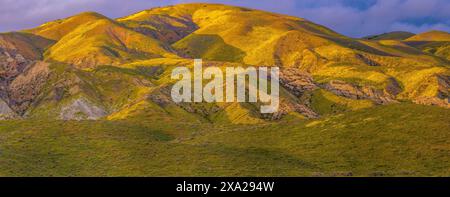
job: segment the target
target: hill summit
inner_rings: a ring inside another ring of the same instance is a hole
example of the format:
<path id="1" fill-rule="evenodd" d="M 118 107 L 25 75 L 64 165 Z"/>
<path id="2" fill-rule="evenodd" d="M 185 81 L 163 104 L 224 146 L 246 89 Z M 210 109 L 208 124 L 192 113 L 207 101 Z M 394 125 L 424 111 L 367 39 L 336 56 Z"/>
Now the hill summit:
<path id="1" fill-rule="evenodd" d="M 430 31 L 418 34 L 407 39 L 409 41 L 450 41 L 450 33 L 442 31 L 437 31 L 433 30 L 435 31 Z"/>

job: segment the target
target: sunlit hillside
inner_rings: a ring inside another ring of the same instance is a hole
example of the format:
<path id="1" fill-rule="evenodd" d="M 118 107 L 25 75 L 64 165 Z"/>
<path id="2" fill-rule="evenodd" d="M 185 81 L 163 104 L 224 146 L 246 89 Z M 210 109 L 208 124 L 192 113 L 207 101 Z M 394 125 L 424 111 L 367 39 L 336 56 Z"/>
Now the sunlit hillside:
<path id="1" fill-rule="evenodd" d="M 431 31 L 427 32 L 423 32 L 425 33 L 418 34 L 407 39 L 405 40 L 410 41 L 450 41 L 450 33 L 441 31 Z"/>
<path id="2" fill-rule="evenodd" d="M 171 176 L 175 175 L 278 176 L 326 176 L 419 175 L 446 176 L 450 175 L 449 156 L 450 78 L 450 49 L 449 32 L 431 31 L 415 35 L 407 32 L 394 32 L 357 39 L 348 37 L 306 19 L 258 10 L 217 4 L 204 4 L 196 3 L 154 8 L 116 19 L 109 18 L 98 13 L 88 12 L 67 18 L 48 22 L 36 28 L 0 34 L 0 140 L 0 176 L 26 175 L 31 176 L 47 175 L 64 176 L 108 175 Z M 170 78 L 172 70 L 180 65 L 192 68 L 195 58 L 202 58 L 204 66 L 242 66 L 280 66 L 280 110 L 272 114 L 260 114 L 260 103 L 174 103 L 169 92 L 175 81 Z"/>

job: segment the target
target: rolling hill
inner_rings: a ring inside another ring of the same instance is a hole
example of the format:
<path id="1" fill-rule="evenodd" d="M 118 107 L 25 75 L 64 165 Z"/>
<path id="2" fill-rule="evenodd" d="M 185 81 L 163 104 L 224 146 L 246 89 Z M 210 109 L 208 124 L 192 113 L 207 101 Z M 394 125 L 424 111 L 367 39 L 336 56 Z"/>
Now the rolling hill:
<path id="1" fill-rule="evenodd" d="M 393 31 L 395 32 L 390 32 L 381 34 L 379 35 L 375 35 L 364 37 L 363 38 L 363 39 L 374 40 L 404 40 L 409 38 L 415 36 L 415 34 L 410 32 L 400 31 Z"/>
<path id="2" fill-rule="evenodd" d="M 419 34 L 418 34 L 407 39 L 405 40 L 410 41 L 450 41 L 450 33 L 441 31 L 430 31 Z"/>
<path id="3" fill-rule="evenodd" d="M 421 50 L 427 53 L 429 53 L 447 60 L 450 60 L 450 35 L 448 32 L 436 31 L 428 31 L 430 32 L 426 32 L 416 35 L 405 40 L 408 45 L 412 46 Z"/>
<path id="4" fill-rule="evenodd" d="M 95 65 L 113 65 L 132 60 L 147 59 L 159 57 L 176 57 L 176 55 L 170 53 L 163 43 L 126 28 L 114 21 L 96 13 L 84 13 L 79 15 L 60 21 L 47 24 L 37 29 L 29 31 L 45 37 L 58 39 L 58 42 L 49 48 L 45 53 L 46 60 L 51 61 L 55 61 L 87 67 L 91 67 Z M 54 29 L 62 29 L 62 31 L 58 31 Z"/>
<path id="5" fill-rule="evenodd" d="M 112 20 L 98 13 L 90 12 L 46 23 L 33 29 L 0 34 L 0 137 L 0 157 L 4 162 L 0 167 L 0 175 L 55 176 L 117 175 L 124 176 L 211 175 L 240 176 L 353 175 L 360 176 L 383 175 L 421 175 L 444 176 L 449 174 L 448 157 L 450 92 L 450 73 L 448 33 L 433 31 L 415 35 L 405 32 L 396 32 L 359 39 L 350 38 L 306 19 L 234 6 L 195 3 L 154 8 Z M 202 58 L 205 66 L 278 66 L 281 70 L 280 111 L 272 114 L 259 114 L 259 103 L 174 103 L 169 94 L 174 81 L 170 77 L 172 69 L 178 66 L 192 67 L 194 58 Z M 257 164 L 262 167 L 252 170 L 248 168 Z"/>

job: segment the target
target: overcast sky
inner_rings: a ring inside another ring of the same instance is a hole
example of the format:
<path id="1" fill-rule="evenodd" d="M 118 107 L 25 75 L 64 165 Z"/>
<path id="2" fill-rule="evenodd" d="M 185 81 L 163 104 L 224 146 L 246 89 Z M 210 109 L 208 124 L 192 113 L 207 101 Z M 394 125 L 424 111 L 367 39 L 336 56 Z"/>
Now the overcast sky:
<path id="1" fill-rule="evenodd" d="M 416 33 L 433 29 L 450 32 L 450 0 L 203 0 L 88 0 L 0 0 L 0 32 L 19 30 L 37 26 L 45 22 L 70 16 L 83 11 L 94 11 L 113 18 L 123 16 L 152 7 L 191 2 L 209 2 L 243 6 L 302 17 L 323 25 L 348 36 L 356 37 L 400 30 L 408 31 Z"/>

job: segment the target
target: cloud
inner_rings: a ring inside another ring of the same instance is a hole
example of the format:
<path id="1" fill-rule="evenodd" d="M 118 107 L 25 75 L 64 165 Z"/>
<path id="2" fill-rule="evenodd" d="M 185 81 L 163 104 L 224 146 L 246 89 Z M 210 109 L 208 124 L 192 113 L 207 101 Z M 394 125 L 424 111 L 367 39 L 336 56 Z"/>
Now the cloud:
<path id="1" fill-rule="evenodd" d="M 446 24 L 441 23 L 435 24 L 425 24 L 418 26 L 405 23 L 395 23 L 391 25 L 390 30 L 391 31 L 400 31 L 419 32 L 423 32 L 427 31 L 431 29 L 434 30 L 447 31 L 447 33 L 450 29 L 450 26 Z"/>
<path id="2" fill-rule="evenodd" d="M 126 1 L 120 0 L 32 0 L 0 0 L 0 31 L 11 31 L 34 27 L 46 22 L 71 16 L 84 11 L 95 11 L 113 18 L 118 17 L 142 10 L 151 8 L 152 7 L 165 5 L 173 1 L 161 0 L 151 0 L 153 1 L 139 0 Z"/>
<path id="3" fill-rule="evenodd" d="M 447 0 L 377 0 L 370 4 L 356 6 L 343 0 L 339 0 L 332 4 L 323 4 L 313 8 L 300 5 L 298 9 L 303 17 L 331 28 L 343 34 L 355 37 L 359 37 L 387 32 L 394 30 L 403 30 L 417 33 L 436 28 L 446 31 L 450 31 L 449 25 L 450 13 L 449 15 L 450 6 Z M 319 4 L 325 0 L 318 0 Z M 406 29 L 401 29 L 403 27 Z"/>
<path id="4" fill-rule="evenodd" d="M 416 33 L 433 29 L 450 31 L 450 3 L 446 0 L 330 0 L 206 0 L 133 0 L 127 1 L 119 0 L 5 0 L 0 0 L 0 32 L 24 29 L 34 27 L 48 21 L 67 17 L 85 11 L 95 11 L 110 17 L 115 18 L 153 7 L 179 3 L 200 2 L 222 3 L 247 7 L 292 15 L 305 18 L 328 27 L 340 33 L 350 36 L 356 37 L 387 32 L 394 30 L 404 30 Z"/>

